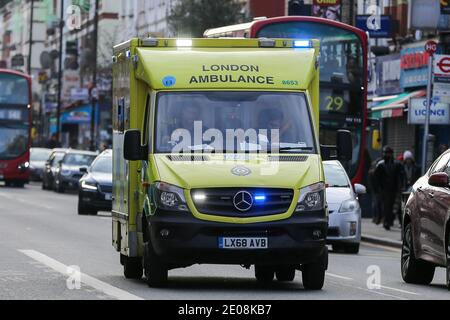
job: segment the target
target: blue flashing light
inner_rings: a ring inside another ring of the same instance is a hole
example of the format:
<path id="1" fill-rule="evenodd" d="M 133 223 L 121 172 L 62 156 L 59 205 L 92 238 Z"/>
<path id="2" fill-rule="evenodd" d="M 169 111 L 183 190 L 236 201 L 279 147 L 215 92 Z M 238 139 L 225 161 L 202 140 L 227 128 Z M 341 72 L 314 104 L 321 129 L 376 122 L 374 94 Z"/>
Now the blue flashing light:
<path id="1" fill-rule="evenodd" d="M 312 44 L 310 40 L 294 40 L 294 45 L 292 45 L 296 48 L 311 48 L 312 46 Z"/>
<path id="2" fill-rule="evenodd" d="M 266 200 L 266 196 L 264 195 L 257 195 L 254 197 L 255 201 L 262 202 Z"/>

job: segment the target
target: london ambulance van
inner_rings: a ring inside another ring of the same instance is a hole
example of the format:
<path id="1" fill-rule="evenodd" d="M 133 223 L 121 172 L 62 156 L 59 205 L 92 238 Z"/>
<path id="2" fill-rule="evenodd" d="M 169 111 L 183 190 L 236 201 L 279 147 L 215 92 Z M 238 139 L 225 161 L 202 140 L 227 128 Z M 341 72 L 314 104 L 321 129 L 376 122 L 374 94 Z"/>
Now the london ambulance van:
<path id="1" fill-rule="evenodd" d="M 293 281 L 297 270 L 301 270 L 303 286 L 307 289 L 316 290 L 322 288 L 328 263 L 326 242 L 328 219 L 322 157 L 351 158 L 351 134 L 347 131 L 337 131 L 338 146 L 319 146 L 319 130 L 319 44 L 316 40 L 262 39 L 162 39 L 149 38 L 130 40 L 115 47 L 113 59 L 113 220 L 112 243 L 120 256 L 126 278 L 140 278 L 144 275 L 149 286 L 162 286 L 167 283 L 170 270 L 197 264 L 217 264 L 238 265 L 254 269 L 256 280 L 267 284 L 275 278 L 279 281 Z"/>

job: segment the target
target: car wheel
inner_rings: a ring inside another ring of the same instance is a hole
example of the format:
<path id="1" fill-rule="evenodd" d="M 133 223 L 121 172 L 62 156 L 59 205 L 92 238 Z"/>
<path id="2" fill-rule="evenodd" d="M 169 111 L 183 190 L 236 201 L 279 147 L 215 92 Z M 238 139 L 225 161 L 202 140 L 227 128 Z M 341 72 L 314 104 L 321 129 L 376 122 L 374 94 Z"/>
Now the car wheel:
<path id="1" fill-rule="evenodd" d="M 450 290 L 450 231 L 448 232 L 447 247 L 447 253 L 446 270 L 446 281 L 447 289 Z"/>
<path id="2" fill-rule="evenodd" d="M 343 248 L 345 253 L 352 254 L 358 254 L 359 252 L 360 246 L 359 242 L 358 244 L 345 244 Z"/>
<path id="3" fill-rule="evenodd" d="M 58 193 L 64 193 L 65 191 L 63 187 L 59 181 L 56 183 L 55 181 L 55 191 Z"/>
<path id="4" fill-rule="evenodd" d="M 302 268 L 302 277 L 303 285 L 306 290 L 321 290 L 323 287 L 325 278 L 325 274 L 328 264 L 328 250 L 325 246 L 324 252 L 320 258 L 316 261 L 312 263 L 303 265 Z"/>
<path id="5" fill-rule="evenodd" d="M 402 244 L 401 263 L 401 272 L 403 280 L 407 283 L 418 284 L 430 284 L 433 279 L 435 271 L 435 267 L 431 264 L 421 260 L 415 258 L 413 243 L 412 231 L 411 224 L 409 224 L 404 228 Z"/>
<path id="6" fill-rule="evenodd" d="M 295 267 L 289 266 L 281 266 L 275 272 L 277 280 L 281 282 L 292 282 L 295 278 L 295 273 L 296 271 Z"/>
<path id="7" fill-rule="evenodd" d="M 265 283 L 265 284 L 269 283 L 274 279 L 274 275 L 275 273 L 273 267 L 267 266 L 255 265 L 255 278 L 256 278 L 258 282 Z"/>
<path id="8" fill-rule="evenodd" d="M 141 279 L 142 277 L 143 272 L 142 263 L 142 259 L 138 257 L 132 257 L 122 256 L 121 259 L 123 263 L 124 276 L 128 279 Z"/>
<path id="9" fill-rule="evenodd" d="M 146 242 L 144 245 L 144 272 L 146 277 L 146 281 L 149 287 L 162 287 L 167 283 L 168 279 L 168 269 L 166 265 L 161 262 L 159 258 L 154 251 L 152 246 L 150 242 Z"/>
<path id="10" fill-rule="evenodd" d="M 96 215 L 97 213 L 97 211 L 87 207 L 88 206 L 83 205 L 79 199 L 78 204 L 78 215 Z"/>

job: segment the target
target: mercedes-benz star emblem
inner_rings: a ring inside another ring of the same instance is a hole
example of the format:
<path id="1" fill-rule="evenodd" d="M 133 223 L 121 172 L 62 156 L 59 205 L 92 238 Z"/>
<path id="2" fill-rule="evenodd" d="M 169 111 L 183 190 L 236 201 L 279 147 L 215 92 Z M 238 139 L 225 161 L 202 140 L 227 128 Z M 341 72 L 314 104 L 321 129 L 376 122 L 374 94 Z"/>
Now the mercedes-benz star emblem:
<path id="1" fill-rule="evenodd" d="M 233 203 L 236 209 L 242 212 L 244 212 L 248 211 L 252 208 L 253 204 L 253 198 L 251 194 L 249 192 L 245 191 L 241 191 L 237 193 L 236 194 L 233 199 Z"/>
<path id="2" fill-rule="evenodd" d="M 237 176 L 247 176 L 251 174 L 251 170 L 249 168 L 242 166 L 236 166 L 231 170 L 232 174 L 236 175 Z"/>

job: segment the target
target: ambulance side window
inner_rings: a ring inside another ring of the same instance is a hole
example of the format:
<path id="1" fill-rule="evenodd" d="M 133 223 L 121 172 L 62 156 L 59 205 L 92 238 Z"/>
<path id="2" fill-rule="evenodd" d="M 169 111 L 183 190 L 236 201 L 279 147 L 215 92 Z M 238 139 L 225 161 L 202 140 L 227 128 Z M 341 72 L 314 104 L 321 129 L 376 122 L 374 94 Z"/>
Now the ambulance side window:
<path id="1" fill-rule="evenodd" d="M 143 126 L 142 142 L 144 146 L 147 145 L 148 145 L 149 139 L 149 126 L 150 102 L 150 95 L 147 95 L 145 109 L 144 113 Z"/>

